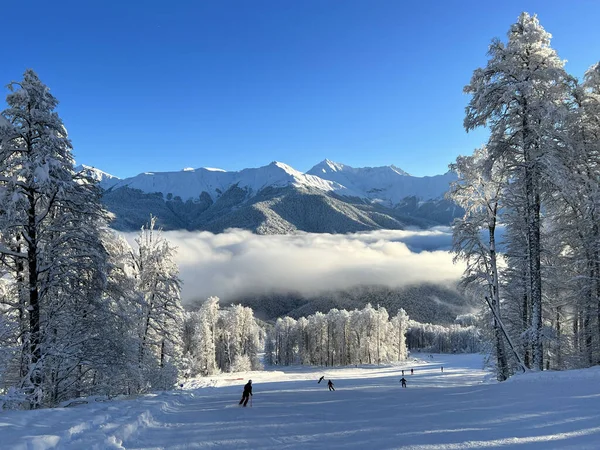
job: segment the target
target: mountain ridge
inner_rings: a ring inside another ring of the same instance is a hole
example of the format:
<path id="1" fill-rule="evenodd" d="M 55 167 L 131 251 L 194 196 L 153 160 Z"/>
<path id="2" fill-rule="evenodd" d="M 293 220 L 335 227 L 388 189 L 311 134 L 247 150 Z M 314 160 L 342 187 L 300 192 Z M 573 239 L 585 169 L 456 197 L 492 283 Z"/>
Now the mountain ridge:
<path id="1" fill-rule="evenodd" d="M 429 177 L 414 177 L 395 166 L 355 168 L 326 159 L 304 173 L 282 162 L 274 161 L 265 166 L 230 172 L 212 168 L 184 169 L 180 171 L 160 172 L 145 172 L 132 177 L 121 179 L 87 165 L 80 168 L 98 181 L 104 192 L 103 199 L 106 206 L 115 215 L 114 228 L 126 231 L 137 229 L 147 221 L 150 214 L 157 216 L 162 227 L 166 229 L 182 229 L 221 232 L 229 228 L 244 228 L 260 234 L 278 234 L 299 231 L 322 233 L 342 233 L 384 229 L 398 229 L 448 224 L 457 214 L 456 206 L 442 198 L 455 176 L 451 173 Z"/>
<path id="2" fill-rule="evenodd" d="M 421 177 L 413 177 L 395 165 L 357 168 L 325 159 L 305 173 L 299 171 L 285 163 L 276 160 L 265 166 L 234 171 L 202 167 L 196 169 L 186 168 L 179 171 L 155 172 L 144 172 L 134 176 L 121 179 L 89 166 L 83 166 L 99 183 L 102 188 L 106 190 L 127 186 L 148 193 L 161 192 L 165 195 L 179 196 L 183 201 L 198 197 L 201 192 L 207 192 L 213 200 L 234 184 L 247 189 L 252 196 L 260 190 L 270 186 L 281 187 L 289 185 L 311 187 L 344 196 L 361 198 L 372 201 L 385 202 L 391 205 L 399 203 L 402 198 L 413 196 L 425 199 L 441 197 L 447 189 L 449 182 L 457 177 L 450 172 L 440 175 Z"/>

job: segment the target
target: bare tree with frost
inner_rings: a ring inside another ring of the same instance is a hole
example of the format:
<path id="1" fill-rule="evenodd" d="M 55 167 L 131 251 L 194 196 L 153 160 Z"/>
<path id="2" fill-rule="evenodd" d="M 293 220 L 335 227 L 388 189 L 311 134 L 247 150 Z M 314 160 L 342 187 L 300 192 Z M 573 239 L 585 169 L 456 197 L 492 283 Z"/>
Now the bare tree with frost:
<path id="1" fill-rule="evenodd" d="M 131 254 L 136 273 L 137 290 L 140 294 L 139 314 L 140 320 L 138 325 L 139 341 L 138 364 L 148 374 L 144 377 L 150 382 L 150 387 L 170 388 L 177 380 L 177 367 L 181 353 L 181 339 L 183 328 L 183 310 L 180 300 L 180 287 L 179 270 L 174 261 L 175 250 L 163 236 L 161 230 L 156 228 L 156 217 L 151 217 L 149 225 L 141 229 L 136 241 L 137 247 Z"/>
<path id="2" fill-rule="evenodd" d="M 465 261 L 467 266 L 461 282 L 466 286 L 483 286 L 483 295 L 492 315 L 497 373 L 498 380 L 503 381 L 509 377 L 509 369 L 505 346 L 506 340 L 524 371 L 525 369 L 518 352 L 511 342 L 502 320 L 497 246 L 496 241 L 496 231 L 502 206 L 500 199 L 507 183 L 507 168 L 502 158 L 490 163 L 487 146 L 475 151 L 472 156 L 458 158 L 450 167 L 458 176 L 458 180 L 453 182 L 447 196 L 465 210 L 464 216 L 453 222 L 453 248 L 455 259 Z"/>

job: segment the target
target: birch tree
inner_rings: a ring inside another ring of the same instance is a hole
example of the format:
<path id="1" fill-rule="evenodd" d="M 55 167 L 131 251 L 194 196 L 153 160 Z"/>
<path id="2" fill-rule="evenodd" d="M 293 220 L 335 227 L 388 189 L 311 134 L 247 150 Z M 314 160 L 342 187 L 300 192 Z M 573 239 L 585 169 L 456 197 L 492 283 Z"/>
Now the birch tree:
<path id="1" fill-rule="evenodd" d="M 148 376 L 154 379 L 151 385 L 158 383 L 164 388 L 172 386 L 176 381 L 178 360 L 181 355 L 181 339 L 183 327 L 183 310 L 180 300 L 180 284 L 178 268 L 174 262 L 174 254 L 175 250 L 163 236 L 161 230 L 155 228 L 157 218 L 151 217 L 148 227 L 143 226 L 136 240 L 137 248 L 132 253 L 132 260 L 136 271 L 137 289 L 140 294 L 139 350 L 138 358 L 139 366 L 150 371 Z"/>
<path id="2" fill-rule="evenodd" d="M 464 209 L 465 213 L 463 217 L 455 220 L 453 224 L 453 250 L 455 254 L 455 260 L 464 260 L 467 265 L 462 281 L 464 285 L 478 284 L 484 287 L 484 296 L 492 314 L 496 359 L 497 357 L 497 376 L 500 381 L 506 380 L 509 375 L 508 362 L 505 349 L 505 338 L 500 307 L 500 289 L 498 263 L 498 255 L 496 247 L 496 230 L 501 208 L 500 199 L 506 183 L 506 167 L 502 160 L 495 161 L 490 167 L 485 168 L 489 158 L 487 147 L 476 150 L 471 157 L 459 157 L 450 167 L 458 176 L 458 181 L 452 182 L 448 197 Z M 520 361 L 520 356 L 511 345 L 513 351 Z"/>

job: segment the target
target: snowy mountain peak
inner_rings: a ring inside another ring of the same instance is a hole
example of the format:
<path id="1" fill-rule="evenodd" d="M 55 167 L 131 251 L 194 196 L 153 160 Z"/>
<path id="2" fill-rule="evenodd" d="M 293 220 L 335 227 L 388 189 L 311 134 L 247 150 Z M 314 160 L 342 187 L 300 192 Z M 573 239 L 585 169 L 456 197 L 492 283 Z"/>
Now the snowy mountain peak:
<path id="1" fill-rule="evenodd" d="M 343 171 L 348 167 L 343 164 L 332 161 L 328 159 L 325 159 L 311 169 L 308 173 L 318 175 L 318 173 L 339 172 Z"/>
<path id="2" fill-rule="evenodd" d="M 316 175 L 329 173 L 344 172 L 350 173 L 373 172 L 393 172 L 403 176 L 410 176 L 408 173 L 394 165 L 387 166 L 373 167 L 356 168 L 327 159 L 325 159 L 310 170 L 307 173 Z"/>
<path id="3" fill-rule="evenodd" d="M 340 184 L 350 191 L 359 193 L 360 197 L 369 199 L 373 202 L 389 206 L 397 204 L 406 197 L 414 196 L 424 199 L 432 199 L 441 197 L 448 190 L 450 181 L 456 178 L 454 174 L 448 174 L 431 177 L 414 177 L 394 165 L 388 166 L 355 168 L 326 159 L 312 168 L 306 173 Z"/>
<path id="4" fill-rule="evenodd" d="M 74 168 L 75 172 L 82 172 L 89 177 L 90 177 L 98 182 L 101 188 L 105 189 L 109 188 L 121 180 L 118 177 L 114 176 L 94 167 L 81 164 Z"/>
<path id="5" fill-rule="evenodd" d="M 411 176 L 410 174 L 403 170 L 392 164 L 393 165 L 389 166 L 391 169 L 401 175 L 406 176 Z"/>
<path id="6" fill-rule="evenodd" d="M 292 167 L 282 162 L 277 161 L 273 161 L 269 166 L 277 167 L 277 168 L 294 177 L 301 177 L 305 175 L 302 172 L 298 171 Z"/>

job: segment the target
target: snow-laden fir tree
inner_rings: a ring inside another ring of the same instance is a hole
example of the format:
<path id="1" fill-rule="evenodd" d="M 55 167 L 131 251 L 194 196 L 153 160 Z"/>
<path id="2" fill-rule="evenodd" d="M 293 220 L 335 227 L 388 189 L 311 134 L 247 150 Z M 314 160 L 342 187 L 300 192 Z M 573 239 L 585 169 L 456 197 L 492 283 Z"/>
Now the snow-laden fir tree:
<path id="1" fill-rule="evenodd" d="M 89 369 L 85 350 L 95 332 L 102 327 L 103 306 L 100 300 L 104 282 L 106 255 L 101 239 L 101 229 L 105 226 L 107 215 L 99 200 L 99 192 L 91 180 L 78 176 L 73 169 L 72 147 L 62 122 L 55 110 L 58 102 L 32 70 L 26 70 L 22 81 L 9 83 L 8 107 L 2 113 L 3 120 L 0 126 L 0 246 L 1 262 L 16 287 L 7 306 L 16 318 L 19 330 L 18 339 L 19 351 L 17 369 L 18 386 L 25 394 L 32 407 L 56 403 L 67 389 L 81 382 Z"/>
<path id="2" fill-rule="evenodd" d="M 514 182 L 523 184 L 525 195 L 525 215 L 527 222 L 527 253 L 529 269 L 528 289 L 532 306 L 531 329 L 534 365 L 539 370 L 543 369 L 542 314 L 541 231 L 542 182 L 547 173 L 547 164 L 555 152 L 561 152 L 560 142 L 564 140 L 564 128 L 565 104 L 571 79 L 564 70 L 564 63 L 550 46 L 550 34 L 543 29 L 536 17 L 523 12 L 516 23 L 511 26 L 506 44 L 496 39 L 489 47 L 489 59 L 486 67 L 477 69 L 465 89 L 472 97 L 466 110 L 465 127 L 468 131 L 481 126 L 489 127 L 491 134 L 489 141 L 490 159 L 504 158 L 514 170 L 510 174 Z"/>

